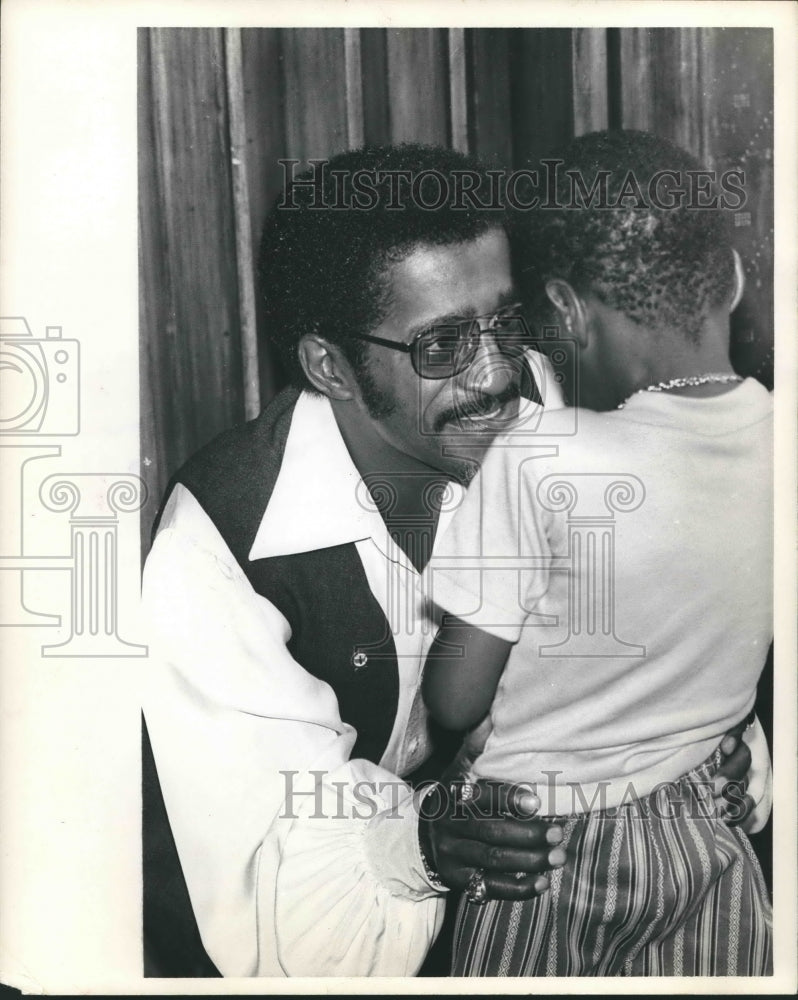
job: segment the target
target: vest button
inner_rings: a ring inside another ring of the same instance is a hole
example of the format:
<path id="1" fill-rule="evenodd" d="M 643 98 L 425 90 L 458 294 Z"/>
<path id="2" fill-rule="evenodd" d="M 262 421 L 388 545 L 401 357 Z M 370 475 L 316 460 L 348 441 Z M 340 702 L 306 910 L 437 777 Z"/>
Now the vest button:
<path id="1" fill-rule="evenodd" d="M 355 668 L 360 669 L 366 666 L 368 662 L 368 657 L 365 653 L 361 652 L 355 652 L 352 657 L 352 662 Z"/>

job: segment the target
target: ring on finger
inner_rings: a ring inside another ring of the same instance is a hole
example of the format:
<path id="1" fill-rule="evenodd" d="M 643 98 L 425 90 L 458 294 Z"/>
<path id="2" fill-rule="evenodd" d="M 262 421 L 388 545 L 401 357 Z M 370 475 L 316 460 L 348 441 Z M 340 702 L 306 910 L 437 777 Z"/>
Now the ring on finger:
<path id="1" fill-rule="evenodd" d="M 472 800 L 476 797 L 477 791 L 477 785 L 466 780 L 461 783 L 457 782 L 452 783 L 450 790 L 454 798 L 459 798 L 461 802 L 467 802 Z"/>
<path id="2" fill-rule="evenodd" d="M 469 878 L 465 888 L 465 894 L 468 901 L 480 905 L 484 904 L 487 900 L 487 886 L 485 881 L 483 869 L 476 869 Z"/>

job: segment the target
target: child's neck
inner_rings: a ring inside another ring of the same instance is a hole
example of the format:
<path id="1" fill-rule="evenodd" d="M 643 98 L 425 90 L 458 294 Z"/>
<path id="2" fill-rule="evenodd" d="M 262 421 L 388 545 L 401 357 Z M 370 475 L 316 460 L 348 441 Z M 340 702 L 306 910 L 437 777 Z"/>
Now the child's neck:
<path id="1" fill-rule="evenodd" d="M 709 315 L 702 328 L 697 343 L 692 341 L 678 331 L 663 331 L 644 328 L 640 341 L 649 345 L 649 350 L 642 352 L 635 358 L 630 360 L 628 375 L 634 391 L 660 383 L 666 383 L 676 379 L 705 376 L 710 374 L 727 375 L 734 374 L 729 355 L 729 325 L 728 314 L 722 315 L 717 313 Z M 680 387 L 675 390 L 690 395 L 709 395 L 727 391 L 728 385 L 712 383 L 695 386 Z"/>

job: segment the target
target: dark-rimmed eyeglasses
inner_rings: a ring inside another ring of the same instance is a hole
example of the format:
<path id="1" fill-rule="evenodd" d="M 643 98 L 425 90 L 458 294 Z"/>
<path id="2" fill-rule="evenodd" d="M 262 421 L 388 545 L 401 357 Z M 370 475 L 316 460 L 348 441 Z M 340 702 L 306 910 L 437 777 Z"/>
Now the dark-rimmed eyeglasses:
<path id="1" fill-rule="evenodd" d="M 366 334 L 357 334 L 356 338 L 409 354 L 413 368 L 421 378 L 436 380 L 450 378 L 465 370 L 478 354 L 482 334 L 490 334 L 500 352 L 509 357 L 518 358 L 533 345 L 528 325 L 520 314 L 520 304 L 515 304 L 499 312 L 481 317 L 474 317 L 432 326 L 417 333 L 408 344 Z"/>

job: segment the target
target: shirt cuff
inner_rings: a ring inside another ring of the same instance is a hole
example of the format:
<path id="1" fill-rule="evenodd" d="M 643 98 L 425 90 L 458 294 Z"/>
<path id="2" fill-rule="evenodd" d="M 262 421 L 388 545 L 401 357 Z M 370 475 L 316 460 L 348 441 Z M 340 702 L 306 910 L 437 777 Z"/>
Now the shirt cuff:
<path id="1" fill-rule="evenodd" d="M 282 844 L 273 919 L 269 908 L 263 911 L 266 923 L 274 919 L 281 967 L 287 975 L 415 976 L 439 930 L 445 912 L 441 892 L 430 885 L 424 873 L 417 836 L 417 808 L 413 791 L 396 776 L 364 761 L 351 761 L 347 767 L 349 781 L 323 779 L 318 794 L 305 801 Z M 343 769 L 333 776 L 344 777 Z"/>
<path id="2" fill-rule="evenodd" d="M 428 898 L 449 891 L 445 887 L 437 886 L 427 876 L 421 852 L 418 831 L 419 805 L 429 789 L 423 788 L 415 791 L 401 782 L 402 788 L 397 787 L 395 805 L 388 810 L 378 813 L 369 824 L 365 836 L 365 853 L 376 879 L 394 894 L 417 900 Z"/>

